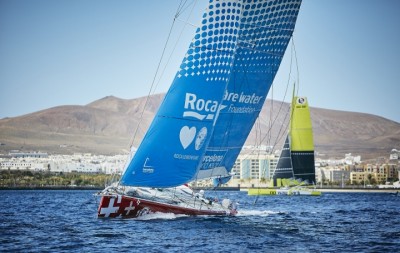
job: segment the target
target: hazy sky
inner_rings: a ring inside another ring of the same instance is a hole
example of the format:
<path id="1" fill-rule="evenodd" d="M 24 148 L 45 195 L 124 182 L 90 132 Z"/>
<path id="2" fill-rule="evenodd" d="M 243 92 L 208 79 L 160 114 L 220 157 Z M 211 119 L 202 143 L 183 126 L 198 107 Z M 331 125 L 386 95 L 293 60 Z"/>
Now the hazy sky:
<path id="1" fill-rule="evenodd" d="M 105 0 L 0 0 L 0 118 L 17 116 L 60 105 L 84 105 L 106 96 L 111 95 L 126 99 L 137 98 L 148 94 L 179 0 L 115 1 Z M 368 113 L 378 115 L 400 123 L 400 1 L 394 0 L 304 0 L 299 15 L 294 37 L 298 66 L 293 66 L 292 75 L 295 68 L 299 69 L 300 95 L 307 96 L 312 107 Z M 179 34 L 183 32 L 155 93 L 166 92 L 194 34 L 194 26 L 183 26 L 192 6 L 178 19 L 170 45 L 174 45 Z M 290 60 L 295 58 L 290 44 L 274 84 L 274 99 L 282 100 L 290 70 Z M 208 0 L 198 0 L 189 22 L 197 25 Z M 167 48 L 167 54 L 172 53 L 172 46 Z"/>

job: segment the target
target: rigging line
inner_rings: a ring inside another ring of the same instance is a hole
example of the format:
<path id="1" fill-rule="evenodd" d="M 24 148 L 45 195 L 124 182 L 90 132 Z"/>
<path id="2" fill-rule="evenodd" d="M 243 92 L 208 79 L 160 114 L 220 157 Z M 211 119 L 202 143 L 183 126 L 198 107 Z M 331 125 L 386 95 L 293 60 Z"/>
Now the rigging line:
<path id="1" fill-rule="evenodd" d="M 266 135 L 271 135 L 272 130 L 272 126 L 274 125 L 276 120 L 279 115 L 281 110 L 282 110 L 284 101 L 285 98 L 287 93 L 290 81 L 291 72 L 292 68 L 292 58 L 294 57 L 291 57 L 290 68 L 290 70 L 285 92 L 283 101 L 281 102 L 280 107 L 278 113 L 269 129 L 267 134 L 264 136 L 263 140 L 268 136 Z M 274 144 L 272 145 L 271 152 L 272 152 L 277 144 L 282 138 L 284 135 L 284 133 L 286 132 L 285 130 L 281 136 L 281 132 L 283 128 L 284 125 L 286 131 L 289 126 L 289 125 L 282 124 Z M 272 116 L 273 108 L 273 100 L 271 100 L 271 110 L 270 112 Z M 288 112 L 287 112 L 283 121 L 284 122 L 285 122 L 288 115 Z M 253 204 L 257 204 L 256 203 L 258 200 L 258 198 L 256 198 Z M 272 97 L 273 95 L 273 88 L 274 86 L 272 84 Z M 271 122 L 271 121 L 272 120 L 268 121 Z"/>
<path id="2" fill-rule="evenodd" d="M 272 84 L 271 91 L 272 98 L 271 100 L 271 104 L 270 115 L 268 123 L 268 130 L 266 135 L 268 135 L 267 146 L 270 146 L 272 131 L 271 118 L 272 120 L 273 105 L 274 87 Z M 267 168 L 265 166 L 264 169 L 261 174 L 265 176 Z M 256 204 L 258 199 L 258 194 L 255 200 L 253 204 Z M 260 138 L 260 146 L 261 144 L 265 138 Z M 260 188 L 260 186 L 261 182 L 259 180 L 258 184 Z M 270 155 L 271 153 L 271 149 L 268 153 Z M 260 135 L 261 137 L 261 133 L 260 131 Z M 259 167 L 260 169 L 260 164 Z"/>
<path id="3" fill-rule="evenodd" d="M 298 83 L 297 96 L 299 89 L 299 74 L 297 58 L 296 50 L 295 49 L 294 36 L 292 36 L 292 52 L 294 52 L 295 59 L 296 63 L 297 77 Z M 279 139 L 277 139 L 274 146 L 278 143 L 283 136 L 283 133 L 279 138 L 279 136 L 278 134 Z M 294 96 L 296 85 L 296 83 L 294 83 L 294 85 L 293 96 Z M 289 123 L 286 127 L 286 132 L 288 128 L 291 121 L 291 119 L 288 120 L 290 121 Z M 286 113 L 284 121 L 286 121 L 287 115 Z M 293 110 L 292 106 L 291 106 L 289 111 Z M 292 117 L 292 113 L 290 113 L 291 116 L 289 117 Z M 281 127 L 281 129 L 279 132 L 280 135 L 280 132 L 282 129 Z M 291 72 L 291 67 L 290 70 Z M 292 54 L 293 56 L 293 53 Z M 289 83 L 289 80 L 288 81 Z M 292 98 L 293 100 L 293 97 Z"/>
<path id="4" fill-rule="evenodd" d="M 284 96 L 283 101 L 281 101 L 279 109 L 274 119 L 271 124 L 271 120 L 273 117 L 273 109 L 274 101 L 272 96 L 271 102 L 270 119 L 268 122 L 269 122 L 269 127 L 267 132 L 262 139 L 262 143 L 267 137 L 269 137 L 268 141 L 267 141 L 269 145 L 271 142 L 272 136 L 272 129 L 275 124 L 276 121 L 280 114 L 281 109 L 282 110 L 284 102 L 283 102 L 286 96 L 287 91 L 289 83 L 290 77 L 290 73 L 289 75 L 289 79 L 287 84 L 286 89 Z M 272 85 L 272 93 L 273 91 L 274 85 Z M 272 147 L 276 146 L 274 145 L 271 144 Z M 273 92 L 272 95 L 273 97 Z M 272 148 L 271 151 L 272 153 Z"/>
<path id="5" fill-rule="evenodd" d="M 261 53 L 266 53 L 265 51 L 254 49 L 258 46 L 257 44 L 257 40 L 260 39 L 261 39 L 262 35 L 261 34 L 253 33 L 251 36 L 254 42 L 251 48 L 249 47 L 244 47 L 244 46 L 240 44 L 240 37 L 238 40 L 238 46 L 245 49 L 256 52 Z M 251 86 L 247 77 L 247 68 L 251 67 L 249 66 L 248 65 L 246 69 L 244 65 L 243 67 L 244 79 L 246 80 L 244 81 L 245 85 L 247 85 Z M 256 152 L 257 151 L 253 150 L 246 155 L 245 159 Z M 261 109 L 256 111 L 257 113 L 257 120 L 259 120 L 259 115 L 261 111 Z M 261 131 L 260 134 L 260 144 L 265 140 L 265 136 L 264 138 L 261 138 Z M 282 58 L 284 56 L 282 55 L 274 55 Z"/>
<path id="6" fill-rule="evenodd" d="M 184 31 L 187 24 L 189 24 L 191 25 L 188 21 L 192 14 L 197 3 L 197 0 L 192 3 L 194 3 L 192 8 L 185 22 L 177 18 L 182 14 L 180 13 L 175 15 L 175 18 L 176 20 L 184 22 L 185 25 L 184 26 L 181 30 L 181 31 L 173 47 L 166 63 L 160 75 L 155 87 L 153 91 L 154 93 L 158 86 L 161 81 L 162 77 L 163 77 L 167 67 L 169 64 L 172 58 L 172 56 L 175 51 Z M 182 5 L 185 5 L 187 1 L 188 0 L 186 0 L 184 4 Z M 187 8 L 186 6 L 185 10 Z M 183 9 L 183 6 L 182 7 Z"/>
<path id="7" fill-rule="evenodd" d="M 284 124 L 282 123 L 275 140 L 274 145 L 273 143 L 271 150 L 275 149 L 275 146 L 280 142 L 282 138 L 288 130 L 289 126 L 289 124 Z M 290 107 L 287 113 L 286 113 L 284 118 L 283 121 L 284 122 L 286 121 L 290 111 Z M 283 130 L 285 131 L 282 131 Z"/>
<path id="8" fill-rule="evenodd" d="M 251 87 L 251 85 L 248 78 L 247 74 L 248 72 L 248 68 L 250 68 L 250 66 L 242 66 L 242 71 L 244 75 L 244 79 L 243 84 L 240 84 L 241 87 L 247 86 Z M 246 159 L 251 155 L 255 153 L 254 149 L 253 151 L 251 151 L 243 158 Z M 254 111 L 259 113 L 258 114 L 262 111 L 260 110 L 256 110 Z M 257 114 L 257 119 L 255 119 L 255 122 L 258 118 L 258 116 Z M 230 122 L 231 124 L 233 123 L 231 122 Z M 253 115 L 255 114 L 254 112 Z M 227 128 L 228 130 L 228 125 Z M 234 114 L 233 112 L 232 114 Z"/>
<path id="9" fill-rule="evenodd" d="M 281 127 L 277 135 L 276 141 L 275 142 L 273 146 L 272 147 L 273 150 L 277 144 L 278 143 L 280 142 L 285 133 L 286 132 L 287 132 L 289 125 L 290 124 L 286 124 L 284 131 L 282 131 L 283 128 Z M 284 120 L 285 123 L 287 117 L 289 114 L 290 113 L 286 113 Z"/>
<path id="10" fill-rule="evenodd" d="M 267 135 L 271 136 L 272 132 L 272 128 L 280 113 L 283 107 L 283 101 L 285 100 L 286 96 L 289 86 L 291 75 L 292 69 L 293 53 L 292 56 L 290 60 L 290 70 L 287 85 L 286 83 L 286 88 L 283 100 L 280 105 L 279 110 L 276 117 L 275 118 L 267 133 L 264 137 L 263 140 L 267 137 Z M 288 123 L 285 127 L 285 131 L 282 132 L 282 131 L 284 124 L 282 124 L 280 128 L 274 143 L 271 148 L 271 153 L 275 147 L 277 143 L 281 140 L 287 130 L 289 126 L 289 124 Z M 273 91 L 274 85 L 272 85 L 271 89 L 272 95 L 271 106 L 270 115 L 270 119 L 272 118 L 273 106 Z M 283 122 L 285 122 L 290 110 L 288 110 L 288 111 L 285 115 Z M 255 204 L 258 200 L 258 196 L 257 196 L 253 204 Z M 297 57 L 296 56 L 296 60 L 297 72 L 298 70 Z M 293 45 L 294 47 L 293 40 L 292 41 L 292 52 L 293 50 Z M 269 123 L 271 123 L 271 120 L 269 120 Z M 268 144 L 269 142 L 271 140 L 268 140 Z M 264 168 L 264 174 L 265 172 L 266 168 L 265 170 Z"/>
<path id="11" fill-rule="evenodd" d="M 257 137 L 259 138 L 255 139 L 259 141 L 258 144 L 256 141 L 257 146 L 259 146 L 260 147 L 262 143 L 261 143 L 260 139 L 261 140 L 262 131 L 261 122 L 259 118 L 259 116 L 257 116 L 257 124 L 258 122 L 257 127 L 258 131 L 257 132 Z"/>
<path id="12" fill-rule="evenodd" d="M 297 96 L 300 89 L 300 81 L 299 77 L 300 73 L 299 72 L 299 66 L 297 58 L 297 54 L 295 46 L 294 37 L 293 35 L 292 38 L 292 43 L 295 59 L 296 64 L 297 76 L 297 94 L 296 94 Z"/>
<path id="13" fill-rule="evenodd" d="M 182 1 L 184 0 L 181 0 L 179 7 L 178 5 L 178 10 L 176 14 L 176 17 L 180 15 L 180 13 L 185 5 L 187 1 L 188 0 Z"/>
<path id="14" fill-rule="evenodd" d="M 278 112 L 275 117 L 268 132 L 272 131 L 272 127 L 274 126 L 277 119 L 280 114 L 281 110 L 283 109 L 284 101 L 286 97 L 290 83 L 291 75 L 292 71 L 293 57 L 293 53 L 290 61 L 290 65 L 288 79 L 284 95 L 282 102 L 281 100 L 280 106 Z M 275 142 L 272 146 L 273 147 L 275 147 L 277 143 L 278 142 L 279 142 L 282 137 L 279 136 L 282 130 L 283 124 L 282 124 L 277 136 Z M 286 120 L 288 112 L 285 115 L 285 117 L 283 123 Z M 275 102 L 271 101 L 272 105 Z M 266 136 L 262 139 L 265 140 Z M 272 87 L 272 89 L 274 85 L 273 83 Z M 272 114 L 272 109 L 271 111 L 271 116 Z M 292 50 L 293 52 L 293 49 Z M 287 130 L 287 127 L 286 128 Z"/>
<path id="15" fill-rule="evenodd" d="M 267 145 L 268 146 L 270 146 L 271 137 L 272 129 L 271 123 L 273 108 L 273 104 L 271 99 L 271 104 L 270 115 L 268 123 L 268 130 L 266 136 L 268 136 Z M 260 147 L 265 137 L 261 139 L 262 134 L 261 129 L 261 120 L 259 116 L 257 119 L 257 121 L 260 125 L 260 133 L 259 131 L 260 139 Z M 260 163 L 259 165 L 259 172 L 262 178 L 264 177 L 265 179 L 265 168 L 263 172 L 260 171 Z M 273 91 L 274 87 L 272 84 L 271 90 L 272 100 L 273 98 Z M 261 183 L 260 179 L 258 182 L 258 187 L 260 187 Z M 258 198 L 258 196 L 257 196 L 253 204 L 254 204 L 257 202 Z M 261 150 L 259 150 L 258 153 L 258 158 L 261 154 Z M 270 152 L 267 152 L 270 154 L 271 150 Z M 266 101 L 267 103 L 267 98 Z"/>
<path id="16" fill-rule="evenodd" d="M 291 121 L 291 119 L 289 119 L 290 123 L 286 125 L 285 130 L 281 136 L 281 134 L 282 126 L 278 133 L 277 138 L 275 142 L 274 147 L 281 139 L 284 135 L 285 131 L 286 133 L 288 128 Z M 290 116 L 291 118 L 293 114 L 292 111 L 293 109 L 291 105 L 289 110 L 288 111 L 290 112 Z M 295 92 L 295 87 L 296 83 L 294 83 L 294 87 L 292 99 L 293 101 L 293 97 Z M 284 122 L 285 122 L 288 115 L 288 113 L 285 114 Z M 293 48 L 294 44 L 292 39 L 292 51 L 293 53 Z M 296 59 L 297 71 L 298 71 L 298 70 L 297 57 Z M 297 76 L 298 75 L 300 74 L 297 72 Z M 275 174 L 275 173 L 276 172 L 272 173 Z M 290 70 L 291 72 L 291 67 Z M 288 84 L 287 87 L 288 89 Z M 290 80 L 290 77 L 289 78 Z M 289 83 L 289 80 L 288 81 Z M 281 154 L 282 156 L 282 153 Z"/>
<path id="17" fill-rule="evenodd" d="M 271 145 L 272 131 L 273 123 L 272 119 L 273 119 L 274 101 L 273 103 L 274 95 L 274 86 L 272 83 L 271 92 L 271 104 L 270 115 L 268 123 L 269 124 L 269 128 L 267 134 L 268 132 L 268 138 L 267 142 L 269 146 L 273 146 Z"/>
<path id="18" fill-rule="evenodd" d="M 249 68 L 250 67 L 245 68 L 243 65 L 242 70 L 243 68 L 244 78 L 245 80 L 243 85 L 241 83 L 240 86 L 249 85 L 249 82 L 247 76 L 247 68 Z M 233 122 L 232 123 L 232 119 L 226 126 L 226 132 L 229 129 Z M 251 155 L 252 155 L 254 151 L 251 151 L 243 158 L 246 159 Z M 226 139 L 225 138 L 226 142 L 227 142 L 230 136 L 228 135 Z M 242 147 L 230 147 L 233 148 L 237 148 L 242 149 Z M 254 111 L 259 113 L 262 111 L 260 110 L 259 110 Z M 233 115 L 235 114 L 233 113 L 227 113 Z M 257 115 L 256 123 L 257 125 L 257 121 L 258 117 Z M 257 129 L 257 128 L 258 127 L 254 128 Z M 257 130 L 256 133 L 257 135 Z M 221 145 L 222 147 L 222 142 Z"/>
<path id="19" fill-rule="evenodd" d="M 176 18 L 181 14 L 181 12 L 187 1 L 187 0 L 184 1 L 182 0 L 181 1 L 178 7 L 172 23 L 170 29 L 168 36 L 163 49 L 162 54 L 159 61 L 152 83 L 147 96 L 138 122 L 133 136 L 130 142 L 130 149 L 129 154 L 133 153 L 132 152 L 132 147 L 134 143 L 142 121 L 143 121 L 143 115 L 149 101 L 150 96 L 152 93 L 157 88 L 159 81 L 156 85 L 154 89 L 153 89 L 155 81 L 161 65 L 162 60 L 164 57 L 165 51 L 171 36 L 172 32 L 175 22 Z M 125 163 L 124 168 L 126 169 L 129 163 L 133 156 L 129 155 Z M 120 183 L 121 177 L 117 184 L 119 185 Z M 165 67 L 164 69 L 161 76 L 162 76 L 165 70 Z"/>
<path id="20" fill-rule="evenodd" d="M 254 138 L 253 147 L 255 148 L 259 147 L 257 148 L 259 149 L 261 145 L 261 142 L 259 142 L 261 134 L 261 125 L 259 117 L 257 115 L 253 129 L 254 129 Z"/>
<path id="21" fill-rule="evenodd" d="M 147 106 L 149 99 L 150 96 L 154 86 L 157 75 L 157 74 L 159 71 L 160 66 L 165 53 L 166 48 L 170 38 L 175 22 L 176 18 L 174 17 L 174 18 L 169 31 L 166 42 L 164 45 L 164 46 L 158 65 L 155 74 L 152 81 L 150 89 L 145 101 L 139 120 L 132 139 L 130 145 L 131 148 L 136 138 L 138 130 L 143 119 L 144 112 Z M 177 13 L 175 16 L 178 15 L 178 11 Z"/>
<path id="22" fill-rule="evenodd" d="M 242 87 L 246 85 L 249 85 L 249 82 L 247 76 L 247 68 L 249 68 L 249 66 L 243 66 L 242 68 L 244 75 L 244 79 L 245 79 L 243 83 L 245 84 L 239 84 L 239 87 Z M 231 113 L 227 112 L 228 116 L 230 113 L 231 119 L 230 121 L 229 119 L 229 124 L 226 124 L 225 128 L 225 132 L 231 129 L 233 122 L 232 118 L 234 117 L 234 113 L 232 111 Z M 224 141 L 228 142 L 230 137 L 230 135 L 226 135 L 228 136 L 224 137 Z M 237 87 L 236 86 L 234 90 L 236 90 Z M 238 47 L 239 47 L 238 43 L 237 46 Z M 221 142 L 221 146 L 223 145 Z"/>
<path id="23" fill-rule="evenodd" d="M 193 1 L 189 4 L 186 5 L 186 4 L 188 1 L 189 0 L 185 0 L 183 4 L 182 4 L 180 4 L 180 8 L 178 8 L 179 10 L 176 15 L 175 17 L 178 18 L 181 14 L 181 13 L 185 12 L 187 8 L 194 3 L 194 7 L 197 3 L 197 0 Z M 181 3 L 184 1 L 182 0 L 181 0 Z"/>
<path id="24" fill-rule="evenodd" d="M 199 26 L 196 25 L 187 21 L 186 19 L 186 21 L 182 19 L 176 18 L 178 19 L 176 20 L 181 22 L 186 24 L 184 25 L 190 25 L 190 26 L 198 28 Z"/>

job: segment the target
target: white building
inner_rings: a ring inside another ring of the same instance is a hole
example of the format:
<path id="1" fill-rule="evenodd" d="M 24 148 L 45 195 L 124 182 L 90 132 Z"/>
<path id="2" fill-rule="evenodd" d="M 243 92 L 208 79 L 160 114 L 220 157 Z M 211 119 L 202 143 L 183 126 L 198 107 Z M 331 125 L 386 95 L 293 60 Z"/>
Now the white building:
<path id="1" fill-rule="evenodd" d="M 400 158 L 400 151 L 396 149 L 392 149 L 390 154 L 390 158 L 388 159 L 392 160 L 396 161 L 394 160 L 399 160 Z"/>
<path id="2" fill-rule="evenodd" d="M 267 152 L 267 147 L 245 147 L 239 155 L 232 169 L 234 175 L 228 183 L 229 186 L 248 185 L 252 185 L 262 183 L 264 184 L 268 182 L 276 167 L 278 159 L 275 155 L 272 155 Z"/>
<path id="3" fill-rule="evenodd" d="M 127 155 L 105 156 L 100 156 L 88 154 L 76 154 L 72 155 L 62 155 L 40 156 L 20 155 L 13 157 L 1 158 L 0 163 L 0 170 L 21 170 L 42 171 L 46 171 L 58 173 L 68 173 L 72 172 L 87 173 L 103 173 L 107 174 L 122 173 Z"/>
<path id="4" fill-rule="evenodd" d="M 0 169 L 3 170 L 26 170 L 39 171 L 43 171 L 47 169 L 47 168 L 44 163 L 42 163 L 36 159 L 23 159 L 14 158 L 7 160 L 3 159 L 0 163 Z"/>

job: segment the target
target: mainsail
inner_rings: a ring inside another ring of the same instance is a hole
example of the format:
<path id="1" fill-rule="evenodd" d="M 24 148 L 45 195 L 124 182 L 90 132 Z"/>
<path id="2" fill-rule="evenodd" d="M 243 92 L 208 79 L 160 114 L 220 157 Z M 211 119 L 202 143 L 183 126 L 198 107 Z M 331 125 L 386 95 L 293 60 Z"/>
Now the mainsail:
<path id="1" fill-rule="evenodd" d="M 121 179 L 121 184 L 126 185 L 158 187 L 173 187 L 190 181 L 195 178 L 202 178 L 228 175 L 261 109 L 293 32 L 301 0 L 239 0 L 235 1 L 219 0 L 210 0 L 208 8 L 204 14 L 201 25 L 198 29 L 176 76 L 143 140 Z"/>

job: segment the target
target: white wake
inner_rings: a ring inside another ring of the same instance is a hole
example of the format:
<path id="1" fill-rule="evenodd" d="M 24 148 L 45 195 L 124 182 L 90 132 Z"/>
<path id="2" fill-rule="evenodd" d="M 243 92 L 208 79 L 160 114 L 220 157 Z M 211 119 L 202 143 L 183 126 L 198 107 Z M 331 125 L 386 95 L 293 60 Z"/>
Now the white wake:
<path id="1" fill-rule="evenodd" d="M 134 219 L 137 220 L 154 220 L 158 219 L 165 220 L 171 220 L 184 217 L 188 217 L 187 215 L 179 214 L 168 213 L 164 213 L 156 212 L 157 213 L 152 213 L 143 215 L 136 218 Z"/>
<path id="2" fill-rule="evenodd" d="M 238 210 L 237 216 L 269 216 L 271 215 L 283 213 L 278 211 L 264 210 Z"/>

